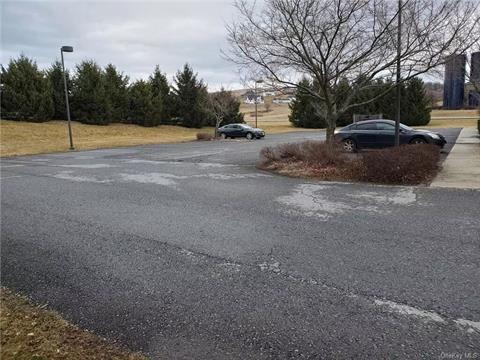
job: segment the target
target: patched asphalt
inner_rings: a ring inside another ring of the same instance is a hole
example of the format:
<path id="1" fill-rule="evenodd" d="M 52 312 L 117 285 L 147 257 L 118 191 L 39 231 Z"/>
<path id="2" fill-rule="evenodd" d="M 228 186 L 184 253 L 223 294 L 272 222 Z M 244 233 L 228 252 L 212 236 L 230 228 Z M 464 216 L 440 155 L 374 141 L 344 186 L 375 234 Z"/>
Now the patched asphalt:
<path id="1" fill-rule="evenodd" d="M 156 358 L 195 359 L 368 358 L 439 358 L 454 354 L 480 354 L 480 191 L 470 190 L 332 183 L 282 177 L 254 168 L 261 146 L 325 137 L 321 131 L 273 135 L 259 141 L 198 142 L 20 157 L 1 160 L 1 258 L 2 284 L 29 296 L 38 303 L 46 303 L 76 324 Z M 459 130 L 440 130 L 453 140 Z"/>

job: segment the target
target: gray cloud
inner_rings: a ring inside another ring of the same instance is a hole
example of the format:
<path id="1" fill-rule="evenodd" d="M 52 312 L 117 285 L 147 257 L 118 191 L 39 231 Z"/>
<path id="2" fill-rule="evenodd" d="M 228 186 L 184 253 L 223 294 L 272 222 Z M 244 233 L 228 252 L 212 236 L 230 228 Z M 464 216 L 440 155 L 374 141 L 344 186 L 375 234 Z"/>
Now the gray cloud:
<path id="1" fill-rule="evenodd" d="M 220 57 L 220 49 L 226 48 L 226 40 L 225 23 L 230 21 L 234 15 L 234 9 L 230 0 L 217 0 L 157 1 L 143 2 L 133 1 L 98 1 L 94 2 L 72 1 L 1 1 L 1 63 L 6 65 L 11 57 L 16 57 L 21 53 L 35 59 L 41 68 L 47 68 L 59 55 L 59 48 L 63 45 L 72 45 L 76 52 L 67 55 L 66 61 L 70 67 L 84 59 L 94 59 L 102 66 L 113 63 L 133 79 L 148 77 L 156 64 L 172 79 L 173 75 L 187 61 L 212 88 L 217 88 L 222 85 L 228 88 L 235 88 L 239 86 L 240 78 L 234 66 Z"/>

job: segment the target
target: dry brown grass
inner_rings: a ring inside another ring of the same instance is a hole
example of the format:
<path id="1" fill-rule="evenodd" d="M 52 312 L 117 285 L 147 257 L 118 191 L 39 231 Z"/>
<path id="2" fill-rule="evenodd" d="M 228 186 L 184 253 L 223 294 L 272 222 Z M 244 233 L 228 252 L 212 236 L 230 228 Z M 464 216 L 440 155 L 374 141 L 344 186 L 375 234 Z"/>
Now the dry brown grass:
<path id="1" fill-rule="evenodd" d="M 136 125 L 118 124 L 111 124 L 107 126 L 86 125 L 80 123 L 72 122 L 75 149 L 80 150 L 136 145 L 190 141 L 195 139 L 198 129 L 190 129 L 177 126 L 162 126 L 151 128 L 141 127 Z M 69 147 L 68 140 L 67 123 L 63 121 L 54 121 L 43 123 L 20 122 L 0 120 L 0 139 L 1 137 L 0 156 L 8 156 L 55 152 L 68 151 Z M 213 128 L 203 128 L 205 132 L 213 132 Z"/>
<path id="2" fill-rule="evenodd" d="M 418 126 L 418 128 L 459 128 L 476 126 L 477 120 L 473 119 L 456 118 L 454 119 L 440 119 L 431 117 L 433 118 L 427 126 Z"/>
<path id="3" fill-rule="evenodd" d="M 25 360 L 30 359 L 46 360 L 69 359 L 82 359 L 86 360 L 101 359 L 124 360 L 146 360 L 144 356 L 121 349 L 108 343 L 104 340 L 89 332 L 80 329 L 61 318 L 57 313 L 40 308 L 32 304 L 24 298 L 14 294 L 3 287 L 0 291 L 1 308 L 0 319 L 1 341 L 1 358 L 6 360 L 11 359 Z"/>
<path id="4" fill-rule="evenodd" d="M 265 108 L 264 104 L 258 104 L 258 118 L 259 124 L 262 123 L 262 125 L 270 123 L 278 123 L 289 124 L 288 117 L 290 113 L 289 106 L 285 104 L 271 104 L 271 111 L 265 113 Z M 248 104 L 241 104 L 240 110 L 244 115 L 244 120 L 251 125 L 255 122 L 255 106 Z"/>
<path id="5" fill-rule="evenodd" d="M 87 125 L 76 122 L 72 122 L 75 149 L 80 150 L 164 143 L 169 143 L 195 140 L 199 129 L 192 129 L 176 126 L 165 125 L 147 128 L 135 125 L 121 124 L 111 124 L 107 126 Z M 69 151 L 69 147 L 66 121 L 53 121 L 42 123 L 21 122 L 0 120 L 0 156 L 10 156 Z M 300 130 L 293 127 L 288 123 L 271 123 L 265 125 L 260 124 L 268 134 Z M 214 128 L 207 127 L 200 130 L 204 133 L 214 134 Z"/>
<path id="6" fill-rule="evenodd" d="M 445 117 L 459 118 L 464 117 L 468 118 L 473 117 L 478 117 L 478 111 L 474 109 L 471 109 L 467 110 L 433 110 L 432 113 L 432 118 Z"/>

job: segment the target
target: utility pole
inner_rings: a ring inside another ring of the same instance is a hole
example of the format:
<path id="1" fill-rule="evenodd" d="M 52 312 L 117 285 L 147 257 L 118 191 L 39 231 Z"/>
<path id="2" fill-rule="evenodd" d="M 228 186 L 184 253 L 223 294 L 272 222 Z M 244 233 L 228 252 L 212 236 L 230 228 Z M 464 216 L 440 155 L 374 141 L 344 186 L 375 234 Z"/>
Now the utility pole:
<path id="1" fill-rule="evenodd" d="M 398 0 L 398 22 L 397 45 L 397 50 L 396 73 L 396 106 L 395 129 L 395 146 L 399 146 L 400 142 L 400 128 L 401 106 L 401 86 L 400 82 L 401 78 L 401 63 L 400 59 L 401 55 L 401 43 L 402 21 L 402 0 Z"/>
<path id="2" fill-rule="evenodd" d="M 258 101 L 257 88 L 257 84 L 262 83 L 263 83 L 263 80 L 259 79 L 261 80 L 255 80 L 255 95 L 254 93 L 255 100 L 255 128 L 259 127 L 258 126 Z"/>
<path id="3" fill-rule="evenodd" d="M 68 90 L 66 77 L 63 52 L 73 52 L 73 47 L 69 46 L 62 46 L 61 49 L 61 55 L 63 74 L 64 83 L 65 95 L 66 106 L 68 125 L 68 129 L 70 145 L 70 150 L 74 150 L 73 139 L 72 135 L 71 122 L 69 103 Z"/>

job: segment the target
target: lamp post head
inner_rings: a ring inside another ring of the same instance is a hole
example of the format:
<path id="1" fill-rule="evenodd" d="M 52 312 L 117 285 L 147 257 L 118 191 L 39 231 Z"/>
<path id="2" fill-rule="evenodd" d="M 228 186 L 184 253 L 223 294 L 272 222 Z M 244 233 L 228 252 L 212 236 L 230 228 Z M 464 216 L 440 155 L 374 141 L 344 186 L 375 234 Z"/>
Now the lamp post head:
<path id="1" fill-rule="evenodd" d="M 73 52 L 73 47 L 71 46 L 62 46 L 61 49 L 62 52 Z"/>

